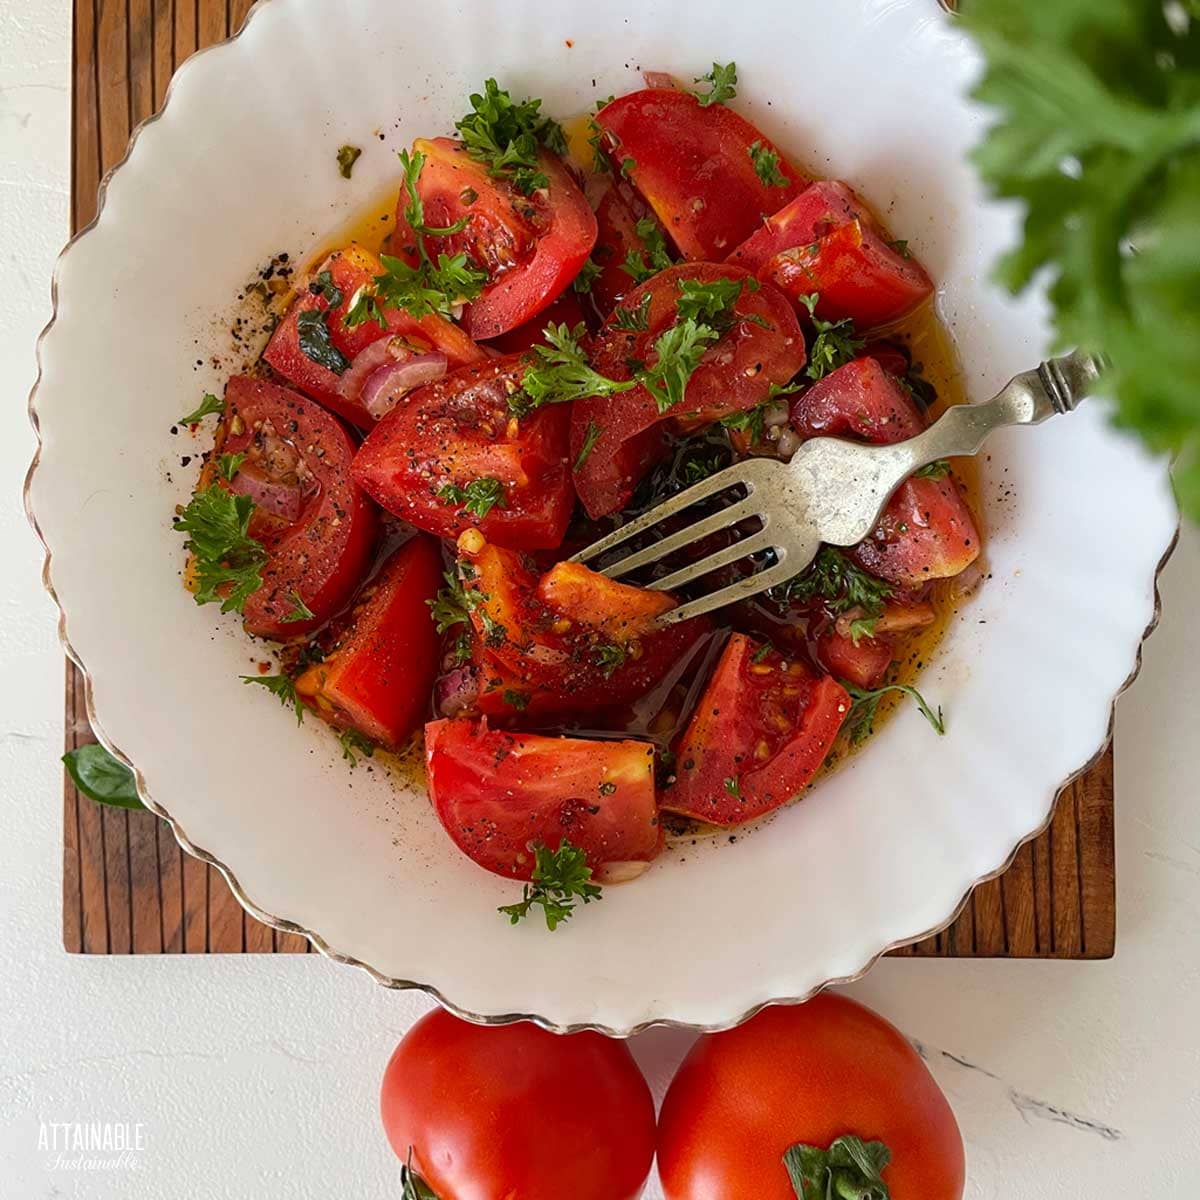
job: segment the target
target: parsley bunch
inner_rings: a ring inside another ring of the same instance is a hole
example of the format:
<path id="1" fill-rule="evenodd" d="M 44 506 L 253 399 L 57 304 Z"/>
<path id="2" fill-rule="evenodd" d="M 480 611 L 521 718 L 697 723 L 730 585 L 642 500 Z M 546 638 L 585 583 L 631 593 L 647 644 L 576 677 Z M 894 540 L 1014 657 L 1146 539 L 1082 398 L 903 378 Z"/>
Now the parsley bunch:
<path id="1" fill-rule="evenodd" d="M 1116 423 L 1137 432 L 1152 450 L 1174 453 L 1176 490 L 1185 511 L 1200 518 L 1200 220 L 1200 11 L 1195 2 L 1165 3 L 1161 0 L 978 0 L 964 5 L 963 22 L 982 49 L 987 69 L 974 94 L 994 109 L 998 118 L 973 159 L 993 194 L 1025 202 L 1024 240 L 998 263 L 997 277 L 1011 292 L 1022 291 L 1039 272 L 1047 272 L 1058 343 L 1108 355 L 1113 364 L 1105 389 L 1116 398 Z"/>
<path id="2" fill-rule="evenodd" d="M 235 494 L 217 483 L 196 493 L 174 523 L 174 529 L 189 535 L 184 547 L 191 553 L 196 582 L 195 600 L 199 604 L 221 602 L 221 612 L 242 611 L 248 598 L 262 586 L 262 569 L 267 560 L 267 552 L 260 542 L 248 534 L 249 522 L 255 506 L 248 496 Z"/>
<path id="3" fill-rule="evenodd" d="M 815 308 L 819 299 L 818 292 L 798 297 L 807 309 L 816 335 L 810 348 L 806 375 L 814 382 L 856 358 L 865 345 L 865 340 L 857 336 L 851 318 L 844 318 L 836 322 L 830 322 L 815 317 Z"/>
<path id="4" fill-rule="evenodd" d="M 540 167 L 538 159 L 539 143 L 560 156 L 566 152 L 566 139 L 558 123 L 540 113 L 541 101 L 537 98 L 514 103 L 509 93 L 499 88 L 495 79 L 487 79 L 483 94 L 471 94 L 470 99 L 473 111 L 454 124 L 469 154 L 487 166 L 490 175 L 507 179 L 516 190 L 527 196 L 539 189 L 549 187 L 549 179 Z"/>
<path id="5" fill-rule="evenodd" d="M 553 851 L 541 844 L 535 846 L 535 865 L 532 872 L 532 882 L 524 886 L 522 900 L 512 905 L 502 906 L 497 910 L 508 916 L 511 924 L 517 924 L 537 905 L 542 907 L 547 927 L 551 931 L 573 914 L 576 897 L 586 904 L 602 898 L 600 886 L 591 882 L 593 871 L 587 864 L 585 852 L 563 837 L 557 850 Z"/>
<path id="6" fill-rule="evenodd" d="M 841 550 L 831 546 L 822 546 L 809 568 L 768 592 L 770 597 L 783 605 L 820 599 L 831 614 L 838 615 L 853 609 L 862 609 L 867 616 L 878 615 L 894 591 L 891 585 L 863 570 Z"/>

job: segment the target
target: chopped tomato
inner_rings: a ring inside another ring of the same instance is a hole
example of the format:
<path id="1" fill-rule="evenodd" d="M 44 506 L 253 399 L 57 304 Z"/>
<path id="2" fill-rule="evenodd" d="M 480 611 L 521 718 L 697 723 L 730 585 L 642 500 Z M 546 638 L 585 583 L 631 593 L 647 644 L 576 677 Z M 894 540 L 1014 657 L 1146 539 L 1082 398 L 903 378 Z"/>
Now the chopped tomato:
<path id="1" fill-rule="evenodd" d="M 647 244 L 636 228 L 639 220 L 650 219 L 648 207 L 633 193 L 633 189 L 619 180 L 606 178 L 598 185 L 592 197 L 598 226 L 597 240 L 591 258 L 600 271 L 593 281 L 589 294 L 596 312 L 601 319 L 605 319 L 616 305 L 635 285 L 634 277 L 623 267 L 631 251 L 647 263 Z"/>
<path id="2" fill-rule="evenodd" d="M 654 785 L 654 748 L 638 741 L 599 741 L 490 730 L 483 718 L 436 721 L 425 726 L 429 795 L 443 827 L 466 855 L 485 869 L 510 878 L 529 880 L 534 866 L 534 847 L 540 844 L 555 850 L 564 838 L 586 853 L 588 863 L 600 878 L 629 875 L 631 864 L 646 864 L 658 854 L 661 839 Z"/>
<path id="3" fill-rule="evenodd" d="M 578 295 L 568 288 L 553 303 L 526 323 L 495 338 L 489 346 L 504 354 L 516 354 L 524 352 L 537 345 L 550 345 L 543 334 L 548 324 L 565 324 L 572 329 L 585 318 Z"/>
<path id="4" fill-rule="evenodd" d="M 262 571 L 263 585 L 248 598 L 243 615 L 246 630 L 258 636 L 282 640 L 303 636 L 323 624 L 345 605 L 367 572 L 378 528 L 376 511 L 350 474 L 355 445 L 343 424 L 312 401 L 291 390 L 244 376 L 236 376 L 227 383 L 225 415 L 219 441 L 224 454 L 245 455 L 229 487 L 256 500 L 249 533 L 264 543 L 270 557 Z M 312 613 L 311 618 L 288 620 L 302 604 Z"/>
<path id="5" fill-rule="evenodd" d="M 625 507 L 641 477 L 662 454 L 665 423 L 682 430 L 692 430 L 733 413 L 751 409 L 768 398 L 772 384 L 786 384 L 805 363 L 806 350 L 798 322 L 787 300 L 768 284 L 753 290 L 745 285 L 734 309 L 737 319 L 730 330 L 708 349 L 688 383 L 683 403 L 663 413 L 644 386 L 612 396 L 578 400 L 572 405 L 571 448 L 576 490 L 593 520 Z M 726 265 L 690 262 L 663 271 L 628 294 L 597 336 L 591 362 L 602 375 L 625 381 L 633 374 L 632 360 L 654 365 L 654 341 L 675 323 L 681 282 L 693 280 L 708 284 L 718 279 L 752 280 L 744 270 Z M 639 309 L 648 296 L 647 329 L 628 332 L 617 327 L 618 312 Z"/>
<path id="6" fill-rule="evenodd" d="M 460 568 L 466 592 L 476 598 L 471 605 L 478 711 L 510 718 L 580 715 L 601 716 L 627 707 L 654 688 L 688 656 L 712 627 L 705 618 L 656 627 L 652 618 L 677 604 L 671 596 L 614 583 L 576 564 L 560 564 L 540 581 L 533 563 L 523 556 L 482 542 L 476 533 L 467 533 L 459 540 Z"/>
<path id="7" fill-rule="evenodd" d="M 442 557 L 438 541 L 419 533 L 395 551 L 361 592 L 347 626 L 331 652 L 298 677 L 297 692 L 324 719 L 340 729 L 354 729 L 379 745 L 397 749 L 420 726 L 428 710 L 430 693 L 437 670 L 440 639 L 435 630 L 428 605 L 442 584 Z"/>
<path id="8" fill-rule="evenodd" d="M 845 688 L 827 676 L 818 677 L 802 662 L 785 660 L 778 652 L 741 634 L 733 634 L 676 748 L 676 781 L 660 798 L 664 809 L 722 826 L 735 825 L 764 815 L 797 796 L 820 768 L 851 706 Z"/>
<path id="9" fill-rule="evenodd" d="M 861 636 L 857 640 L 830 629 L 817 639 L 816 655 L 825 669 L 838 678 L 864 688 L 874 688 L 881 682 L 893 660 L 894 653 L 891 643 L 881 638 Z"/>
<path id="10" fill-rule="evenodd" d="M 980 537 L 972 516 L 953 478 L 910 477 L 894 494 L 874 532 L 851 552 L 865 569 L 901 587 L 917 587 L 933 579 L 955 576 L 973 562 L 980 551 Z M 913 437 L 926 426 L 926 418 L 905 389 L 872 358 L 861 357 L 833 371 L 797 398 L 791 409 L 791 426 L 803 436 L 857 436 L 875 444 L 887 444 Z"/>
<path id="11" fill-rule="evenodd" d="M 702 106 L 692 93 L 652 87 L 620 97 L 601 109 L 595 119 L 607 136 L 610 158 L 643 194 L 686 259 L 719 261 L 753 232 L 763 218 L 785 206 L 808 182 L 758 129 L 722 103 Z M 776 166 L 785 182 L 768 185 L 757 173 L 752 148 L 757 142 L 757 152 L 776 155 Z"/>
<path id="12" fill-rule="evenodd" d="M 933 284 L 924 270 L 901 243 L 889 242 L 863 203 L 845 183 L 824 181 L 812 184 L 773 215 L 729 255 L 729 261 L 754 271 L 760 279 L 772 281 L 794 300 L 817 292 L 816 316 L 828 320 L 851 318 L 860 330 L 886 325 L 909 313 L 932 294 Z"/>
<path id="13" fill-rule="evenodd" d="M 520 355 L 511 355 L 461 369 L 417 391 L 387 414 L 367 437 L 354 460 L 354 478 L 384 508 L 421 529 L 449 539 L 474 526 L 503 545 L 525 549 L 557 547 L 561 543 L 574 502 L 568 455 L 568 413 L 565 406 L 546 406 L 518 419 L 508 406 L 509 397 L 517 391 L 525 367 Z"/>
<path id="14" fill-rule="evenodd" d="M 484 359 L 484 351 L 456 326 L 433 313 L 417 320 L 403 310 L 381 305 L 386 329 L 372 319 L 350 328 L 345 323 L 346 314 L 361 290 L 373 287 L 375 278 L 384 272 L 380 259 L 355 243 L 330 255 L 306 278 L 302 290 L 272 336 L 262 357 L 285 379 L 341 417 L 366 430 L 375 424 L 377 418 L 362 404 L 361 394 L 371 370 L 357 369 L 359 357 L 386 337 L 397 340 L 397 352 L 444 353 L 451 369 Z M 345 365 L 338 371 L 313 359 L 302 348 L 299 323 L 303 312 L 324 312 L 330 345 Z M 337 304 L 330 305 L 330 288 L 322 285 L 320 277 L 327 272 Z M 376 367 L 387 366 L 387 356 L 375 351 Z"/>
<path id="15" fill-rule="evenodd" d="M 451 138 L 417 139 L 413 150 L 427 156 L 416 186 L 424 207 L 425 224 L 431 228 L 448 227 L 465 218 L 467 227 L 455 234 L 425 239 L 430 256 L 464 254 L 490 277 L 480 296 L 465 307 L 462 320 L 465 330 L 476 339 L 490 339 L 525 323 L 554 301 L 579 272 L 596 239 L 596 218 L 562 161 L 545 149 L 539 153 L 539 167 L 549 178 L 549 187 L 526 197 L 502 179 L 491 177 L 486 166 L 470 156 L 463 144 Z M 408 197 L 401 191 L 393 242 L 401 252 L 413 252 L 416 238 L 404 215 Z"/>

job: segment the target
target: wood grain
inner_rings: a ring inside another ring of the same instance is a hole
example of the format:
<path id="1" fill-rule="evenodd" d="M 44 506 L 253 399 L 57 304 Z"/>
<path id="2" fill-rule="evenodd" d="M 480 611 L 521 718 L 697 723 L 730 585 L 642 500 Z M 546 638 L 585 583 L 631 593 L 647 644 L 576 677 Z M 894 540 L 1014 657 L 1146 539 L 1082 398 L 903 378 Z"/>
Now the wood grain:
<path id="1" fill-rule="evenodd" d="M 64 792 L 63 943 L 68 952 L 98 954 L 211 953 L 305 953 L 311 949 L 305 938 L 266 927 L 242 911 L 217 870 L 182 852 L 167 825 L 147 813 L 105 810 L 77 794 L 67 779 Z M 1019 851 L 1005 876 L 980 886 L 953 923 L 942 933 L 895 953 L 910 956 L 1108 957 L 1115 942 L 1112 755 L 1110 749 L 1088 773 L 1064 791 L 1049 831 Z M 239 30 L 252 0 L 74 0 L 72 175 L 72 225 L 78 231 L 93 218 L 100 178 L 124 153 L 131 129 L 162 105 L 173 70 L 192 52 Z M 68 663 L 65 694 L 66 748 L 92 741 L 81 675 Z"/>

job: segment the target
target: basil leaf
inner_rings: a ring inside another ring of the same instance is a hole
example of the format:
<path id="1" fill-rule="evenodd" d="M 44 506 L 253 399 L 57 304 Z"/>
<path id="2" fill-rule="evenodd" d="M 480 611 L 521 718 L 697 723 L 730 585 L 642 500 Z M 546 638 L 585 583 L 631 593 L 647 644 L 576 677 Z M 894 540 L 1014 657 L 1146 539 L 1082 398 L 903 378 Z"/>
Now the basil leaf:
<path id="1" fill-rule="evenodd" d="M 99 744 L 94 743 L 81 746 L 65 754 L 62 760 L 71 779 L 78 791 L 98 803 L 129 809 L 145 808 L 137 794 L 133 772 Z"/>

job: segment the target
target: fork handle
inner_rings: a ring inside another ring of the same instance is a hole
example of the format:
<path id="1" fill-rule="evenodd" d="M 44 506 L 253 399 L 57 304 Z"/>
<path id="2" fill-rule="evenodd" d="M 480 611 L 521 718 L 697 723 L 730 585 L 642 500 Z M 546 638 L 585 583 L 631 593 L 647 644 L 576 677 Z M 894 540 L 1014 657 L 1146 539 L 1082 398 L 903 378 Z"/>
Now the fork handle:
<path id="1" fill-rule="evenodd" d="M 822 540 L 835 545 L 855 545 L 869 534 L 895 489 L 914 471 L 945 458 L 975 454 L 994 431 L 1005 426 L 1038 424 L 1052 416 L 1072 411 L 1094 387 L 1106 364 L 1104 357 L 1075 351 L 1015 376 L 994 398 L 982 404 L 953 406 L 925 431 L 907 441 L 867 448 L 844 442 L 847 452 L 839 454 L 830 439 L 817 439 L 805 444 L 813 449 L 809 514 L 821 530 Z M 792 464 L 805 471 L 803 445 Z M 856 497 L 854 504 L 847 504 L 848 495 Z"/>

